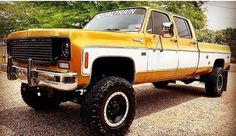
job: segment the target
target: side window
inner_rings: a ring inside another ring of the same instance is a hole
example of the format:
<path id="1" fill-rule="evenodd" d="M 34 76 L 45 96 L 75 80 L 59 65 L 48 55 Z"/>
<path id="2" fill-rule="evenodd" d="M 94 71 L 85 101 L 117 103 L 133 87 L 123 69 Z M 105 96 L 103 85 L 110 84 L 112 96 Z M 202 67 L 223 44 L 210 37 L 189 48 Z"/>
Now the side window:
<path id="1" fill-rule="evenodd" d="M 177 29 L 178 34 L 180 38 L 182 38 L 191 39 L 192 37 L 191 31 L 188 23 L 187 20 L 177 17 L 174 17 L 174 19 Z"/>
<path id="2" fill-rule="evenodd" d="M 161 33 L 162 29 L 163 22 L 170 22 L 170 20 L 168 16 L 166 14 L 158 12 L 153 11 L 149 19 L 147 30 L 148 33 L 159 34 Z M 149 30 L 152 28 L 152 31 Z"/>

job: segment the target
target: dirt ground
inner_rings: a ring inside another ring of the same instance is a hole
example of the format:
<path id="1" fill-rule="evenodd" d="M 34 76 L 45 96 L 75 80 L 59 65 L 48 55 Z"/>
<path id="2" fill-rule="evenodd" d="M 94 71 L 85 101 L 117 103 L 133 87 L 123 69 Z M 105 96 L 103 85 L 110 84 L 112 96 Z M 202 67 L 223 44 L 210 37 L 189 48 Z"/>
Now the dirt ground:
<path id="1" fill-rule="evenodd" d="M 171 84 L 167 89 L 156 89 L 150 84 L 135 85 L 137 103 L 136 112 L 136 116 L 126 136 L 146 136 L 170 135 L 177 136 L 201 135 L 224 136 L 236 136 L 236 65 L 234 64 L 231 68 L 228 79 L 228 88 L 221 98 L 210 98 L 205 96 L 204 91 L 204 84 L 200 84 L 197 82 L 187 85 L 180 82 L 176 84 Z M 69 135 L 67 136 L 79 135 L 84 136 L 93 135 L 80 116 L 81 109 L 79 105 L 69 102 L 63 103 L 60 108 L 54 111 L 43 112 L 35 111 L 26 105 L 21 98 L 19 89 L 21 84 L 17 81 L 8 81 L 5 73 L 0 72 L 0 136 L 17 135 L 38 135 L 42 136 L 53 135 Z"/>

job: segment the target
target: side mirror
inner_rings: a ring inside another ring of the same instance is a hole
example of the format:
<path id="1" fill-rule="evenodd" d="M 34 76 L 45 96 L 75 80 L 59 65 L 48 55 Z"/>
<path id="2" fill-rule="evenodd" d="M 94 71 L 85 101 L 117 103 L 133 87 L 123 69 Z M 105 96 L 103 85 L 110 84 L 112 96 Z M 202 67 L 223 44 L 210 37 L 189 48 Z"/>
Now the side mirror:
<path id="1" fill-rule="evenodd" d="M 173 28 L 173 23 L 171 22 L 163 22 L 161 34 L 160 35 L 165 38 L 170 38 L 174 35 Z"/>

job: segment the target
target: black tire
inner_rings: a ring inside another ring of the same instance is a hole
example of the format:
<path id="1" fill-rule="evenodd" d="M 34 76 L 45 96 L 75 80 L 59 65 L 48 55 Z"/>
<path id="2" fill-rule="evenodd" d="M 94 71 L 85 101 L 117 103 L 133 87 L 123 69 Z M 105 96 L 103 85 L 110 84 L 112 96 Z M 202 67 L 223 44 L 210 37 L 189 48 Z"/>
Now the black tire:
<path id="1" fill-rule="evenodd" d="M 225 82 L 224 84 L 225 79 L 224 81 L 225 76 L 224 73 L 224 69 L 220 67 L 215 67 L 217 68 L 214 68 L 212 72 L 208 77 L 205 83 L 205 88 L 207 96 L 214 97 L 218 97 L 222 95 Z"/>
<path id="2" fill-rule="evenodd" d="M 157 88 L 166 88 L 168 86 L 169 82 L 170 81 L 160 81 L 162 82 L 157 82 L 151 83 Z"/>
<path id="3" fill-rule="evenodd" d="M 57 108 L 61 102 L 61 101 L 52 94 L 50 94 L 48 90 L 43 88 L 37 87 L 27 87 L 29 86 L 25 84 L 24 86 L 24 83 L 21 87 L 21 94 L 23 99 L 26 104 L 36 110 L 48 110 Z"/>
<path id="4" fill-rule="evenodd" d="M 124 135 L 129 128 L 134 118 L 135 114 L 135 106 L 136 106 L 134 90 L 131 84 L 126 80 L 122 78 L 111 76 L 112 77 L 107 77 L 102 80 L 93 86 L 85 95 L 83 103 L 83 109 L 87 116 L 87 120 L 92 130 L 99 135 L 104 135 L 108 136 L 113 135 Z"/>

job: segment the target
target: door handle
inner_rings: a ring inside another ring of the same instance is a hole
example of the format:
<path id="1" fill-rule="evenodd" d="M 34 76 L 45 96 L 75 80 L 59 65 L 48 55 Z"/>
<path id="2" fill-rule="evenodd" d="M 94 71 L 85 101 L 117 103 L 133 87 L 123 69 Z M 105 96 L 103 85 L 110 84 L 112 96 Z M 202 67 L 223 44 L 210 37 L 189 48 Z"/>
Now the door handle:
<path id="1" fill-rule="evenodd" d="M 134 42 L 138 42 L 142 44 L 144 43 L 144 39 L 142 38 L 137 38 L 133 39 Z"/>
<path id="2" fill-rule="evenodd" d="M 191 44 L 196 45 L 198 43 L 195 41 L 193 42 L 191 42 Z"/>
<path id="3" fill-rule="evenodd" d="M 171 39 L 170 41 L 175 43 L 179 42 L 175 39 Z"/>

